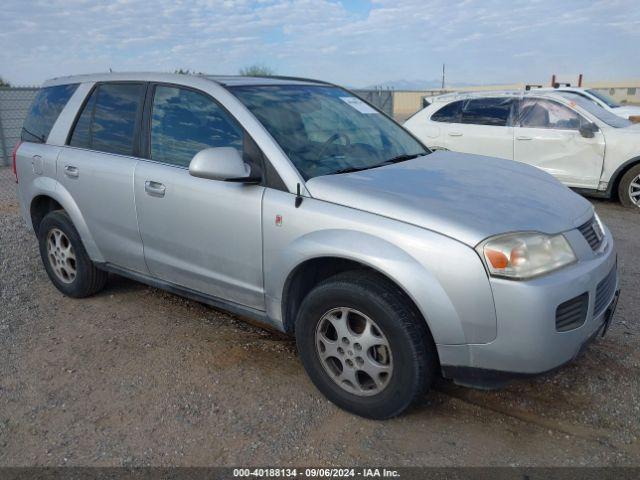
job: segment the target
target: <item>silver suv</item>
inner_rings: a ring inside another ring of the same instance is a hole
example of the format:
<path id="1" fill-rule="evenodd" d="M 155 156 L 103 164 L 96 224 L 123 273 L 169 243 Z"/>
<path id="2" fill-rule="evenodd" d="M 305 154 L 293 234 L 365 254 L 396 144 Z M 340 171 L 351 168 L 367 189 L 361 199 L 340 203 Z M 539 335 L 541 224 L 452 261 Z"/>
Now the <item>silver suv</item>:
<path id="1" fill-rule="evenodd" d="M 13 158 L 23 217 L 37 235 L 43 263 L 52 282 L 65 295 L 84 298 L 103 289 L 110 271 L 253 319 L 295 336 L 302 361 L 314 384 L 338 406 L 370 418 L 386 418 L 399 414 L 424 394 L 438 375 L 472 386 L 495 387 L 512 377 L 545 372 L 573 359 L 588 341 L 607 328 L 619 293 L 613 237 L 588 202 L 543 171 L 523 164 L 467 154 L 429 150 L 389 118 L 342 88 L 318 81 L 280 77 L 258 78 L 116 73 L 54 79 L 45 84 L 35 100 Z"/>

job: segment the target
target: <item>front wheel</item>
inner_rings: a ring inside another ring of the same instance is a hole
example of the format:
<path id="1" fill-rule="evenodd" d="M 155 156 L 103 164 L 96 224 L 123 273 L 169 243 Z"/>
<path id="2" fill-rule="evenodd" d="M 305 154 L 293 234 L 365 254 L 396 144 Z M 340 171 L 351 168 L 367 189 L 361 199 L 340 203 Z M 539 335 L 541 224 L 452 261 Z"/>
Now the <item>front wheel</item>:
<path id="1" fill-rule="evenodd" d="M 640 164 L 633 167 L 628 171 L 624 175 L 620 181 L 618 191 L 619 198 L 622 205 L 629 208 L 640 208 Z"/>
<path id="2" fill-rule="evenodd" d="M 303 301 L 296 322 L 296 339 L 300 356 L 306 370 L 316 387 L 331 401 L 340 407 L 360 416 L 377 419 L 386 419 L 400 414 L 420 398 L 429 387 L 437 374 L 437 358 L 434 343 L 425 323 L 398 288 L 385 279 L 362 272 L 347 272 L 328 279 L 312 290 Z"/>

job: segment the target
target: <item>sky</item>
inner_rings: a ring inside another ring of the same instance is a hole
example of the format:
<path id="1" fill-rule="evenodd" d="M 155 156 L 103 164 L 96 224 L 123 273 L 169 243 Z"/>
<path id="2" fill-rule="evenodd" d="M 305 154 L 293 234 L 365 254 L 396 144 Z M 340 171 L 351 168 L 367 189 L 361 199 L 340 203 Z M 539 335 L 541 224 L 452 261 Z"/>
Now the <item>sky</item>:
<path id="1" fill-rule="evenodd" d="M 116 0 L 3 0 L 0 10 L 0 76 L 16 85 L 36 85 L 51 77 L 81 73 L 113 71 L 173 71 L 179 68 L 214 74 L 237 74 L 240 68 L 255 64 L 267 65 L 279 74 L 318 78 L 357 88 L 397 81 L 432 82 L 440 78 L 443 62 L 447 68 L 446 84 L 547 83 L 552 74 L 584 74 L 586 80 L 623 80 L 640 78 L 640 3 L 636 0 L 577 1 L 565 0 L 459 0 Z"/>

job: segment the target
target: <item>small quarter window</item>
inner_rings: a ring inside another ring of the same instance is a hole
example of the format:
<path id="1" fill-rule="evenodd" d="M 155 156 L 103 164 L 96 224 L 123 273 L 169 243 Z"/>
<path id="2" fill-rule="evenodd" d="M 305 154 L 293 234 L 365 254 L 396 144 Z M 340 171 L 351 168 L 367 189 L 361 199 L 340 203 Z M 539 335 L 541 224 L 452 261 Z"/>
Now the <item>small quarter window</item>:
<path id="1" fill-rule="evenodd" d="M 53 126 L 64 107 L 77 88 L 79 84 L 70 84 L 43 88 L 38 92 L 32 104 L 29 112 L 24 122 L 21 134 L 21 141 L 37 143 L 45 143 Z"/>
<path id="2" fill-rule="evenodd" d="M 431 117 L 431 121 L 450 123 L 458 123 L 460 120 L 460 108 L 463 102 L 461 101 L 457 101 L 448 104 L 443 107 L 434 113 Z"/>
<path id="3" fill-rule="evenodd" d="M 150 155 L 153 160 L 179 166 L 187 167 L 195 154 L 204 149 L 214 147 L 233 147 L 243 154 L 243 130 L 231 116 L 211 98 L 204 94 L 186 89 L 159 85 L 155 90 L 151 122 L 151 132 Z"/>

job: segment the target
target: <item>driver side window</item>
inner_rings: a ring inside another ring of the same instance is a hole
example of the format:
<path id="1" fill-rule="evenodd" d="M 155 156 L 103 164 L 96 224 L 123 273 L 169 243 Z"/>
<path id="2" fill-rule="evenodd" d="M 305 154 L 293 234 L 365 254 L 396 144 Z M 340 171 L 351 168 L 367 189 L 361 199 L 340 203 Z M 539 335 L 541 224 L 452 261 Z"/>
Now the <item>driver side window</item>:
<path id="1" fill-rule="evenodd" d="M 579 114 L 564 105 L 550 100 L 542 99 L 523 99 L 520 104 L 518 126 L 528 128 L 540 128 L 570 130 L 578 130 L 584 122 Z"/>
<path id="2" fill-rule="evenodd" d="M 243 130 L 230 115 L 208 96 L 192 90 L 169 86 L 157 86 L 154 95 L 151 123 L 150 155 L 153 160 L 177 166 L 187 167 L 195 154 L 204 149 L 214 147 L 233 147 L 243 154 Z"/>

